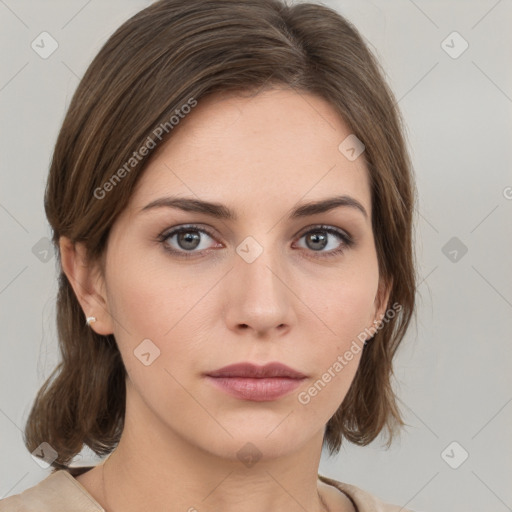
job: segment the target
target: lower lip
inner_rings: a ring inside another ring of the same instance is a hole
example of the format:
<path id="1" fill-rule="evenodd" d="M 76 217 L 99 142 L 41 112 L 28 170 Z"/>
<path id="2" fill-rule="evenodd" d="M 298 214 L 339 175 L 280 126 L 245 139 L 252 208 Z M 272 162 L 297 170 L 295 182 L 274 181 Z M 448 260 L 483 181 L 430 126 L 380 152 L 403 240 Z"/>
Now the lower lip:
<path id="1" fill-rule="evenodd" d="M 301 384 L 304 379 L 282 378 L 277 377 L 271 378 L 254 378 L 232 377 L 215 377 L 207 376 L 208 380 L 227 393 L 237 398 L 254 401 L 272 401 L 286 395 L 297 388 Z"/>

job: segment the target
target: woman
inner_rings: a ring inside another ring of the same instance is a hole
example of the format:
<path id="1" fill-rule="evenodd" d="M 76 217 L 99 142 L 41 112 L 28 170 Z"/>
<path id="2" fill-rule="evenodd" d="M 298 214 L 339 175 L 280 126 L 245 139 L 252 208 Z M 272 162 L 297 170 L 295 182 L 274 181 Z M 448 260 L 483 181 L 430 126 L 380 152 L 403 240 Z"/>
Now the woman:
<path id="1" fill-rule="evenodd" d="M 281 0 L 160 0 L 132 17 L 113 34 L 88 68 L 72 100 L 55 147 L 45 195 L 45 208 L 59 256 L 58 330 L 62 361 L 37 395 L 25 428 L 25 443 L 30 452 L 51 464 L 54 472 L 37 485 L 0 502 L 0 510 L 161 511 L 243 510 L 248 511 L 393 511 L 406 509 L 386 504 L 359 487 L 317 475 L 322 446 L 337 454 L 343 439 L 365 446 L 386 429 L 390 440 L 403 423 L 391 385 L 392 360 L 413 316 L 416 279 L 412 243 L 412 222 L 415 188 L 396 104 L 376 61 L 355 29 L 338 12 L 310 2 L 287 7 Z M 97 466 L 77 469 L 68 465 L 85 444 L 106 460 Z"/>

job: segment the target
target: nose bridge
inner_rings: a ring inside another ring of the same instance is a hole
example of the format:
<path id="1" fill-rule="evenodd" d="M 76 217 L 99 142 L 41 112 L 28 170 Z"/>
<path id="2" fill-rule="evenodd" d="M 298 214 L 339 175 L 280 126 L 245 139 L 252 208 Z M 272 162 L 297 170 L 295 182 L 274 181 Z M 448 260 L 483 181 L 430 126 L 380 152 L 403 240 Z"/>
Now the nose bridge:
<path id="1" fill-rule="evenodd" d="M 267 247 L 251 236 L 247 236 L 236 248 L 236 256 L 233 270 L 230 281 L 231 290 L 228 294 L 233 302 L 230 308 L 229 319 L 233 326 L 244 324 L 256 330 L 267 330 L 281 325 L 290 323 L 291 300 L 289 288 L 285 285 L 286 279 L 284 268 L 279 257 L 281 250 L 275 247 Z M 265 244 L 271 245 L 272 234 L 265 238 Z"/>
<path id="2" fill-rule="evenodd" d="M 236 248 L 236 252 L 239 258 L 235 265 L 236 274 L 240 275 L 241 281 L 252 288 L 252 292 L 262 293 L 264 298 L 266 297 L 275 300 L 282 295 L 282 284 L 277 276 L 280 272 L 281 267 L 278 256 L 279 251 L 276 247 L 272 247 L 272 235 L 268 235 L 265 239 L 264 245 L 251 236 L 246 237 Z"/>

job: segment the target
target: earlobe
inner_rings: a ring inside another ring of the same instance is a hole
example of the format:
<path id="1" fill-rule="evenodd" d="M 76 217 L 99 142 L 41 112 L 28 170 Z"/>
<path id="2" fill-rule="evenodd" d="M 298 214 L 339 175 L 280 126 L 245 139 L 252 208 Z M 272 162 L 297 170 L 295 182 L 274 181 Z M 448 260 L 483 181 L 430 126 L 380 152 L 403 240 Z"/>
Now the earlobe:
<path id="1" fill-rule="evenodd" d="M 86 323 L 99 334 L 106 335 L 113 333 L 111 317 L 109 310 L 107 301 L 104 290 L 104 280 L 97 264 L 88 263 L 87 253 L 85 247 L 82 243 L 73 243 L 69 238 L 61 236 L 59 240 L 59 245 L 62 269 L 71 285 L 84 313 L 84 318 L 95 317 L 94 327 L 90 321 Z"/>

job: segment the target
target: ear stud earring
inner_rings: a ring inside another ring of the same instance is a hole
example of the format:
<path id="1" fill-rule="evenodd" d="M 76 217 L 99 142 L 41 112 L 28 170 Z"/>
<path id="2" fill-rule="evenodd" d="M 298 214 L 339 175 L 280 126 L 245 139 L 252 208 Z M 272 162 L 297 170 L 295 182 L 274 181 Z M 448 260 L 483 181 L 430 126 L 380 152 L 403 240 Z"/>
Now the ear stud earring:
<path id="1" fill-rule="evenodd" d="M 89 327 L 91 323 L 96 322 L 96 317 L 92 316 L 88 317 L 87 317 L 86 321 L 86 325 L 89 325 Z"/>

